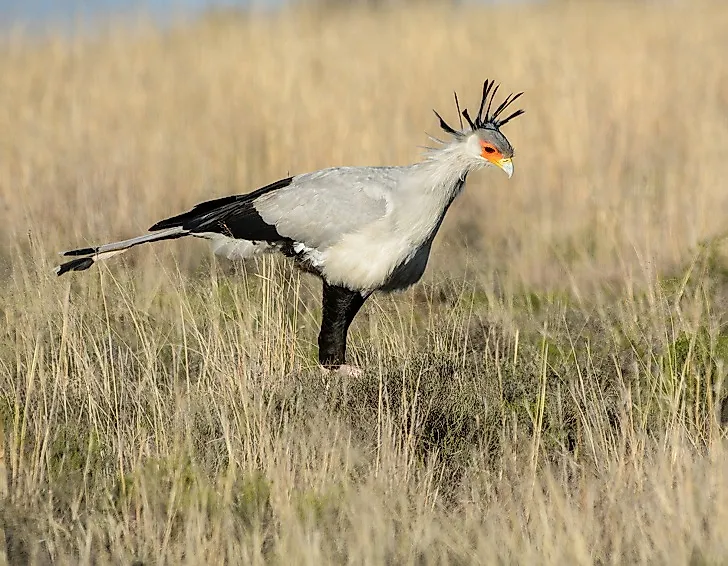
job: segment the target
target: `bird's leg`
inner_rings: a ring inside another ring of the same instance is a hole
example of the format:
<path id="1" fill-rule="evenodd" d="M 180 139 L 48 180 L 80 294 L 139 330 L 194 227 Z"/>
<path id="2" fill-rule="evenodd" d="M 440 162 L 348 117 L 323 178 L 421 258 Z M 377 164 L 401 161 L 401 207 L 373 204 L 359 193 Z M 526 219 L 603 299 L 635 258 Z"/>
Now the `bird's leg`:
<path id="1" fill-rule="evenodd" d="M 348 329 L 352 321 L 367 298 L 358 291 L 353 291 L 343 287 L 331 285 L 324 281 L 323 286 L 322 315 L 322 323 L 318 339 L 319 351 L 319 362 L 326 369 L 337 369 L 346 363 L 346 342 Z"/>

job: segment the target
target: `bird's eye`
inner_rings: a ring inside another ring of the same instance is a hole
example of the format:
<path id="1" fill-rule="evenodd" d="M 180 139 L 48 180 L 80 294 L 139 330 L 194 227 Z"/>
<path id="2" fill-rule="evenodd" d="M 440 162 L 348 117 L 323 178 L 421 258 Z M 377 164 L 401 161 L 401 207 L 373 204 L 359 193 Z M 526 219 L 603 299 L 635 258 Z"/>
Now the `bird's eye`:
<path id="1" fill-rule="evenodd" d="M 493 147 L 489 146 L 485 146 L 484 149 L 485 152 L 491 154 L 496 152 L 496 151 Z"/>

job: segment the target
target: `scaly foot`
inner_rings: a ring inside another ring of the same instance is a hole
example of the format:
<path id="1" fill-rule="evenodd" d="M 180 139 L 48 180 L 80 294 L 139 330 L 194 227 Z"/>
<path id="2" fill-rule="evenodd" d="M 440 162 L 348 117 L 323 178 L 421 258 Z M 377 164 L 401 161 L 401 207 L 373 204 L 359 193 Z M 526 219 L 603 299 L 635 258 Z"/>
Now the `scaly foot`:
<path id="1" fill-rule="evenodd" d="M 363 370 L 359 367 L 347 364 L 343 364 L 335 368 L 327 368 L 323 366 L 320 366 L 322 372 L 322 376 L 326 378 L 332 374 L 336 374 L 342 377 L 351 378 L 355 378 L 359 377 L 363 374 Z"/>

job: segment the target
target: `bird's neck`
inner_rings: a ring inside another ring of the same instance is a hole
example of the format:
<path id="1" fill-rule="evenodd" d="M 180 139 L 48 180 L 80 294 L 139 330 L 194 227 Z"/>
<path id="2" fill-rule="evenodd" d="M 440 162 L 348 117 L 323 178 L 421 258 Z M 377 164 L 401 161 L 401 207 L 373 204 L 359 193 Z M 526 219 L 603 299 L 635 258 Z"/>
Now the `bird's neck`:
<path id="1" fill-rule="evenodd" d="M 434 150 L 421 162 L 411 166 L 412 174 L 408 183 L 402 187 L 403 191 L 410 192 L 412 205 L 398 210 L 398 221 L 412 240 L 413 244 L 417 245 L 432 238 L 439 228 L 446 212 L 453 200 L 461 192 L 469 172 L 478 168 L 477 162 L 463 154 L 462 149 L 446 147 Z"/>
<path id="2" fill-rule="evenodd" d="M 478 162 L 464 152 L 464 148 L 459 144 L 450 144 L 429 152 L 424 160 L 415 166 L 421 178 L 420 188 L 427 196 L 431 196 L 434 200 L 440 203 L 443 208 L 447 208 L 452 201 L 461 191 L 468 174 L 472 171 L 482 167 Z"/>

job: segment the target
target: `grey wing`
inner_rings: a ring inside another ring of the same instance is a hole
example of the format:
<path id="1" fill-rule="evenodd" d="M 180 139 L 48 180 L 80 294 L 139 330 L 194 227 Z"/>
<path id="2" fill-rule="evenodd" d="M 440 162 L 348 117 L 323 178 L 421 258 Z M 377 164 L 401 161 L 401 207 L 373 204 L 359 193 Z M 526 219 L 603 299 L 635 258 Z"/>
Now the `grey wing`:
<path id="1" fill-rule="evenodd" d="M 336 243 L 345 235 L 357 232 L 387 215 L 389 196 L 397 182 L 397 168 L 334 168 L 296 176 L 289 186 L 260 196 L 252 204 L 265 222 L 274 226 L 280 235 L 316 248 L 324 248 Z"/>

